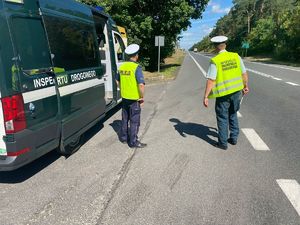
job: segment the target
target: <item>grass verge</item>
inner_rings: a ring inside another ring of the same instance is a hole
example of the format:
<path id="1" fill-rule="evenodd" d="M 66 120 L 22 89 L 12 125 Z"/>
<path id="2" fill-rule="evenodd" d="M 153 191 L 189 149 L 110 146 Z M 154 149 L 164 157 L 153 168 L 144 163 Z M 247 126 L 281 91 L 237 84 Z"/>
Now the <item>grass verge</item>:
<path id="1" fill-rule="evenodd" d="M 186 53 L 184 51 L 180 50 L 176 50 L 176 52 L 170 57 L 165 59 L 165 63 L 161 65 L 160 74 L 159 74 L 156 72 L 154 72 L 144 71 L 145 80 L 150 83 L 155 82 L 166 81 L 175 79 L 179 71 L 179 69 L 182 63 Z"/>

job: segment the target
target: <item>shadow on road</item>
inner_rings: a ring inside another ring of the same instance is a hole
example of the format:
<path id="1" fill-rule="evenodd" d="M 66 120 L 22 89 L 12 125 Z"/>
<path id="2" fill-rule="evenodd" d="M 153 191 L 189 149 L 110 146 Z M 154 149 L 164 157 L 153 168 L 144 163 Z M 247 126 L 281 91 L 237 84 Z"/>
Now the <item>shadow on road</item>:
<path id="1" fill-rule="evenodd" d="M 197 137 L 202 139 L 208 143 L 212 145 L 215 145 L 217 142 L 209 137 L 209 136 L 218 137 L 217 129 L 212 127 L 208 127 L 200 124 L 192 123 L 186 123 L 182 122 L 178 119 L 174 118 L 171 118 L 169 121 L 173 123 L 175 123 L 174 127 L 177 132 L 183 137 L 185 137 L 188 135 L 196 136 Z"/>
<path id="2" fill-rule="evenodd" d="M 61 157 L 63 157 L 55 151 L 54 150 L 34 161 L 29 164 L 22 167 L 14 171 L 2 172 L 0 172 L 0 183 L 6 183 L 8 184 L 19 183 L 23 182 L 28 179 L 35 175 L 56 161 Z M 106 115 L 102 120 L 84 134 L 83 143 L 84 144 L 94 137 L 97 133 L 101 131 L 103 127 L 103 123 L 104 123 L 116 113 L 121 109 L 120 103 L 118 106 L 106 114 Z M 67 161 L 68 157 L 66 157 Z"/>
<path id="3" fill-rule="evenodd" d="M 118 136 L 121 128 L 121 125 L 122 121 L 120 120 L 117 120 L 113 121 L 113 123 L 109 124 L 113 129 Z"/>

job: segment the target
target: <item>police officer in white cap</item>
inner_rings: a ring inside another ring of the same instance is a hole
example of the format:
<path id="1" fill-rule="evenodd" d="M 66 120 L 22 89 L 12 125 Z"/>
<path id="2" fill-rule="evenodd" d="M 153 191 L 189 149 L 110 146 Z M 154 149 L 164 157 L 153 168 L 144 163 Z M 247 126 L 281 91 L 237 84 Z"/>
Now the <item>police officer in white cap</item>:
<path id="1" fill-rule="evenodd" d="M 138 53 L 140 48 L 140 46 L 136 44 L 133 44 L 128 46 L 125 50 L 126 55 L 128 56 L 129 60 L 121 65 L 119 69 L 119 73 L 116 79 L 121 91 L 122 103 L 122 125 L 120 133 L 119 138 L 122 143 L 128 143 L 129 147 L 134 148 L 143 148 L 147 146 L 146 144 L 142 143 L 138 140 L 138 134 L 140 123 L 141 107 L 144 103 L 144 97 L 145 83 L 142 68 L 137 62 L 139 57 Z"/>
<path id="2" fill-rule="evenodd" d="M 209 103 L 208 98 L 216 98 L 215 109 L 217 118 L 218 132 L 218 142 L 215 146 L 226 151 L 227 147 L 227 142 L 235 146 L 237 143 L 239 132 L 239 127 L 237 113 L 240 107 L 241 97 L 249 92 L 248 83 L 248 75 L 241 57 L 236 53 L 226 51 L 226 41 L 229 39 L 225 36 L 216 36 L 211 39 L 218 53 L 216 56 L 211 59 L 211 62 L 208 70 L 206 88 L 204 95 L 203 103 L 206 108 Z M 228 129 L 230 133 L 228 136 Z"/>

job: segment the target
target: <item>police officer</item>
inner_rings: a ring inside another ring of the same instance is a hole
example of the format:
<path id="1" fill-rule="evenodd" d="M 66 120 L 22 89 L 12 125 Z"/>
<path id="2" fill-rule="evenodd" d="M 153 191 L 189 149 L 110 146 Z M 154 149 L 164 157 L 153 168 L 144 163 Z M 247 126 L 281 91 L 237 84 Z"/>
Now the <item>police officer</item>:
<path id="1" fill-rule="evenodd" d="M 140 48 L 138 44 L 133 44 L 128 46 L 125 50 L 126 56 L 127 54 L 130 60 L 122 64 L 119 69 L 119 74 L 117 78 L 117 82 L 119 86 L 121 91 L 122 103 L 122 125 L 119 138 L 122 143 L 128 143 L 129 147 L 134 148 L 143 148 L 147 146 L 146 144 L 140 142 L 137 136 L 139 129 L 140 123 L 141 107 L 144 103 L 144 95 L 145 83 L 142 68 L 137 62 L 139 57 L 138 53 Z"/>
<path id="2" fill-rule="evenodd" d="M 241 97 L 249 92 L 248 83 L 248 75 L 243 62 L 239 55 L 236 53 L 226 51 L 226 42 L 228 38 L 224 36 L 217 36 L 210 39 L 214 44 L 218 54 L 214 57 L 211 60 L 210 66 L 208 70 L 206 88 L 204 95 L 203 103 L 205 107 L 208 107 L 208 98 L 216 98 L 215 109 L 217 119 L 218 131 L 218 142 L 215 146 L 226 151 L 227 147 L 227 142 L 235 146 L 237 143 L 239 132 L 239 127 L 237 113 L 240 107 Z M 228 136 L 228 127 L 230 132 L 229 139 Z"/>

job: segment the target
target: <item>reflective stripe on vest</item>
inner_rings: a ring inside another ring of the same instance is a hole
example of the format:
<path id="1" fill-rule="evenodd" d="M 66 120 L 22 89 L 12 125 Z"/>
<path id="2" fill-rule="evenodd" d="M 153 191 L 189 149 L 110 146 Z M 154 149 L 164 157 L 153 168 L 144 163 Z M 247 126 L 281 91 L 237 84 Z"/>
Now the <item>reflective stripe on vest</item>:
<path id="1" fill-rule="evenodd" d="M 240 64 L 240 59 L 238 55 L 239 54 L 228 52 L 223 52 L 212 58 L 212 63 L 216 64 L 217 70 L 217 74 L 216 83 L 209 96 L 207 97 L 211 98 L 215 98 L 225 96 L 241 90 L 244 88 L 242 77 L 242 72 Z"/>
<path id="2" fill-rule="evenodd" d="M 119 69 L 120 79 L 121 98 L 132 100 L 136 100 L 140 99 L 140 94 L 138 85 L 135 74 L 138 67 L 138 64 L 133 62 L 126 62 L 122 64 Z"/>

